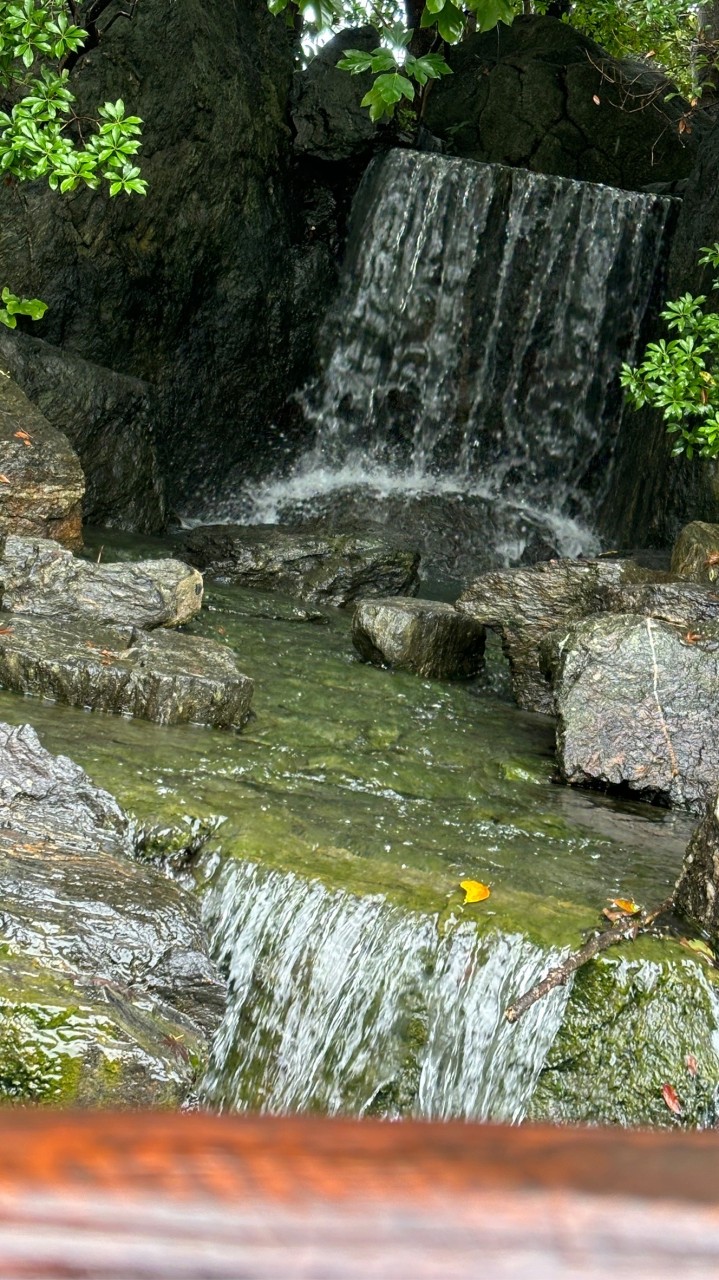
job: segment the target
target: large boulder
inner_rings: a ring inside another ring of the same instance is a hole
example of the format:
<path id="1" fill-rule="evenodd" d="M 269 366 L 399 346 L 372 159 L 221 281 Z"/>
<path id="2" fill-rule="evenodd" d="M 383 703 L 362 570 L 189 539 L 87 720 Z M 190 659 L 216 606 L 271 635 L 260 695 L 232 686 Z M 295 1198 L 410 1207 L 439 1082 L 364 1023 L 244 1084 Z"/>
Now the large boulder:
<path id="1" fill-rule="evenodd" d="M 342 607 L 363 597 L 415 594 L 419 586 L 419 554 L 385 538 L 369 535 L 305 533 L 272 526 L 207 525 L 195 528 L 177 538 L 177 554 L 201 570 L 205 576 L 228 580 L 238 585 L 282 592 L 308 600 Z"/>
<path id="2" fill-rule="evenodd" d="M 157 393 L 149 383 L 121 375 L 21 333 L 0 331 L 0 355 L 14 380 L 54 427 L 67 436 L 78 455 L 87 481 L 82 509 L 85 523 L 143 533 L 160 533 L 165 525 L 165 495 L 156 452 L 155 436 L 160 410 Z"/>
<path id="3" fill-rule="evenodd" d="M 594 560 L 553 560 L 528 567 L 513 568 L 484 574 L 469 586 L 457 602 L 457 608 L 482 624 L 499 632 L 510 667 L 514 695 L 519 705 L 526 709 L 551 714 L 554 709 L 553 694 L 540 658 L 541 645 L 549 633 L 575 620 L 602 611 L 602 591 L 611 584 L 622 585 L 661 578 L 662 572 L 644 568 L 632 560 L 601 558 Z"/>
<path id="4" fill-rule="evenodd" d="M 67 547 L 81 546 L 81 504 L 85 485 L 80 463 L 68 440 L 46 420 L 0 366 L 0 534 L 16 533 L 55 539 Z"/>
<path id="5" fill-rule="evenodd" d="M 259 471 L 266 462 L 257 446 L 298 377 L 307 347 L 292 328 L 305 320 L 295 308 L 294 211 L 288 192 L 289 135 L 287 109 L 294 55 L 292 32 L 258 0 L 172 0 L 144 0 L 106 25 L 97 44 L 81 55 L 70 73 L 80 119 L 95 116 L 99 104 L 121 98 L 143 121 L 142 172 L 149 185 L 147 197 L 108 197 L 106 188 L 61 198 L 42 182 L 0 187 L 0 275 L 20 294 L 44 298 L 50 309 L 33 334 L 91 362 L 157 386 L 161 416 L 158 444 L 161 463 L 169 478 L 171 500 L 225 473 L 233 461 Z"/>
<path id="6" fill-rule="evenodd" d="M 570 784 L 620 790 L 697 812 L 702 811 L 719 778 L 719 726 L 714 719 L 719 683 L 719 624 L 706 623 L 699 634 L 653 618 L 627 614 L 608 614 L 602 617 L 591 617 L 560 630 L 545 642 L 545 661 L 554 683 L 558 758 L 562 776 Z"/>
<path id="7" fill-rule="evenodd" d="M 53 541 L 9 536 L 0 547 L 0 602 L 3 610 L 42 617 L 84 617 L 97 623 L 136 626 L 147 630 L 162 626 L 174 627 L 189 621 L 201 608 L 203 592 L 202 575 L 178 560 L 162 559 L 104 565 L 79 559 Z"/>
<path id="8" fill-rule="evenodd" d="M 0 628 L 0 686 L 18 693 L 37 695 L 74 706 L 135 716 L 163 724 L 198 723 L 220 728 L 241 728 L 249 716 L 254 683 L 240 672 L 231 649 L 212 640 L 164 631 L 147 633 L 130 627 L 104 626 L 79 619 L 71 622 L 8 614 L 8 624 Z"/>
<path id="9" fill-rule="evenodd" d="M 664 77 L 644 64 L 622 62 L 607 55 L 601 47 L 569 25 L 551 17 L 517 17 L 511 27 L 501 24 L 492 31 L 475 34 L 447 51 L 452 74 L 433 85 L 424 114 L 424 125 L 437 136 L 448 141 L 456 154 L 479 160 L 523 167 L 537 172 L 634 189 L 686 179 L 698 152 L 698 133 L 680 133 L 679 124 L 689 105 L 677 97 L 666 100 L 671 87 Z"/>
<path id="10" fill-rule="evenodd" d="M 485 629 L 447 603 L 401 598 L 388 598 L 375 600 L 360 600 L 353 615 L 352 638 L 354 646 L 364 661 L 410 671 L 426 678 L 470 678 L 482 668 L 485 645 Z"/>
<path id="11" fill-rule="evenodd" d="M 155 1106 L 180 1105 L 191 1093 L 224 1009 L 225 987 L 209 957 L 196 899 L 165 877 L 129 858 L 133 848 L 132 826 L 110 795 L 95 787 L 85 773 L 69 759 L 45 752 L 31 726 L 0 725 L 0 918 L 4 942 L 0 962 L 0 1100 L 84 1105 Z"/>

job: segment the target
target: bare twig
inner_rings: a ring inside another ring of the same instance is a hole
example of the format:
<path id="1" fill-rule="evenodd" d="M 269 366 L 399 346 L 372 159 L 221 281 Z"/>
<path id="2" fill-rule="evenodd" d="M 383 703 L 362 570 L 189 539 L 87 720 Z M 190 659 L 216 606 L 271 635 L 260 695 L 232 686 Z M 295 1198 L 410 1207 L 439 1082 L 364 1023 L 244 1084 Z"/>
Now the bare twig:
<path id="1" fill-rule="evenodd" d="M 546 976 L 505 1011 L 505 1018 L 511 1023 L 517 1022 L 534 1004 L 559 986 L 564 985 L 572 974 L 607 949 L 625 941 L 634 940 L 641 934 L 647 932 L 659 917 L 665 914 L 672 908 L 673 899 L 669 898 L 652 911 L 639 917 L 629 916 L 608 929 L 596 934 L 579 949 L 573 952 L 560 964 L 551 969 Z"/>

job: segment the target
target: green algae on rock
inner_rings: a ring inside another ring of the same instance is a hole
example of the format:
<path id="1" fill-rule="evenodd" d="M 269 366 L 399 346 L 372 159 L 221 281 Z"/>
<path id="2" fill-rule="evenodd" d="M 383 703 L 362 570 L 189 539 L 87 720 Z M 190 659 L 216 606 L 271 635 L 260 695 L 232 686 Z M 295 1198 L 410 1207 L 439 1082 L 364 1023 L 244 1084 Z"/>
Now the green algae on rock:
<path id="1" fill-rule="evenodd" d="M 719 999 L 715 977 L 697 962 L 684 958 L 678 948 L 667 944 L 642 943 L 644 954 L 626 946 L 621 957 L 603 957 L 577 973 L 562 1024 L 541 1074 L 529 1110 L 530 1118 L 555 1122 L 669 1126 L 677 1123 L 661 1097 L 664 1084 L 675 1087 L 682 1107 L 682 1123 L 690 1127 L 715 1127 L 719 1094 L 719 1053 L 716 1046 L 719 1029 Z"/>

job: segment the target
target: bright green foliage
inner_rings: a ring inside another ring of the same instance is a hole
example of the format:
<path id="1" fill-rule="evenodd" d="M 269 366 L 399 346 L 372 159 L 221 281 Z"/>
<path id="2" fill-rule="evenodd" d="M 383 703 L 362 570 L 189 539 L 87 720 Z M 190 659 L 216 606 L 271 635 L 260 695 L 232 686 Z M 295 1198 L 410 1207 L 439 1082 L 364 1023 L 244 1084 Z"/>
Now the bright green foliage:
<path id="1" fill-rule="evenodd" d="M 621 381 L 636 409 L 648 405 L 661 411 L 669 432 L 678 436 L 671 453 L 710 458 L 719 456 L 719 313 L 704 311 L 707 296 L 686 294 L 668 304 L 662 314 L 668 328 L 678 336 L 647 345 L 643 362 L 637 367 L 622 365 Z M 700 264 L 719 267 L 719 242 L 701 251 Z M 719 290 L 718 277 L 711 286 Z"/>
<path id="2" fill-rule="evenodd" d="M 16 315 L 26 315 L 35 320 L 42 318 L 47 309 L 46 304 L 38 299 L 27 300 L 18 298 L 6 286 L 0 295 L 1 304 L 0 309 L 0 322 L 9 328 L 16 328 Z"/>
<path id="3" fill-rule="evenodd" d="M 428 54 L 418 58 L 404 51 L 404 46 L 411 40 L 412 31 L 401 34 L 402 55 L 388 48 L 379 47 L 371 53 L 349 49 L 337 65 L 353 74 L 360 74 L 367 71 L 373 72 L 376 78 L 372 87 L 363 98 L 361 105 L 369 107 L 371 120 L 376 121 L 393 114 L 395 107 L 403 98 L 412 103 L 415 97 L 414 81 L 423 88 L 429 81 L 451 73 L 444 58 L 439 54 Z"/>
<path id="4" fill-rule="evenodd" d="M 574 0 L 567 21 L 593 39 L 614 56 L 649 58 L 677 84 L 681 91 L 692 98 L 700 94 L 703 69 L 701 56 L 698 60 L 695 51 L 701 28 L 698 6 L 683 0 Z"/>
<path id="5" fill-rule="evenodd" d="M 86 142 L 80 141 L 68 73 L 61 61 L 81 48 L 88 34 L 70 21 L 70 12 L 65 0 L 23 0 L 19 3 L 0 2 L 0 94 L 6 96 L 7 110 L 0 110 L 0 175 L 19 181 L 47 178 L 51 189 L 69 192 L 81 185 L 97 188 L 103 180 L 109 185 L 109 195 L 146 193 L 146 184 L 134 159 L 140 147 L 141 119 L 126 115 L 122 100 L 99 107 L 97 126 Z M 0 323 L 13 328 L 18 314 L 40 318 L 45 308 L 38 300 L 22 301 L 6 289 L 1 296 Z"/>

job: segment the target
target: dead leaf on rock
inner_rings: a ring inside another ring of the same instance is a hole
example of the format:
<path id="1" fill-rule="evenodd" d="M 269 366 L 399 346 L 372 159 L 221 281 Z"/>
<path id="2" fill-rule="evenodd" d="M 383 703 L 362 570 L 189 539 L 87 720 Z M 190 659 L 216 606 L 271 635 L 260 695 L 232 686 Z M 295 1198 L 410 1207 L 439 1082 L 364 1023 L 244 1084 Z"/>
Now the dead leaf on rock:
<path id="1" fill-rule="evenodd" d="M 19 430 L 14 433 L 15 437 L 20 439 L 26 447 L 32 447 L 32 443 L 31 438 L 28 433 L 23 430 Z"/>
<path id="2" fill-rule="evenodd" d="M 680 1117 L 683 1113 L 682 1107 L 677 1093 L 674 1087 L 669 1084 L 664 1084 L 661 1091 L 664 1102 L 670 1111 Z"/>
<path id="3" fill-rule="evenodd" d="M 489 887 L 480 882 L 473 880 L 464 880 L 460 882 L 460 886 L 465 892 L 465 896 L 464 905 L 480 902 L 489 898 L 491 891 Z"/>
<path id="4" fill-rule="evenodd" d="M 3 474 L 0 474 L 0 483 L 8 484 L 8 486 L 11 482 L 7 476 Z"/>
<path id="5" fill-rule="evenodd" d="M 685 1056 L 685 1063 L 688 1073 L 693 1077 L 697 1077 L 698 1067 L 698 1063 L 696 1058 L 692 1053 Z"/>

